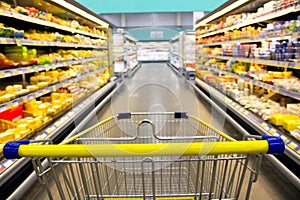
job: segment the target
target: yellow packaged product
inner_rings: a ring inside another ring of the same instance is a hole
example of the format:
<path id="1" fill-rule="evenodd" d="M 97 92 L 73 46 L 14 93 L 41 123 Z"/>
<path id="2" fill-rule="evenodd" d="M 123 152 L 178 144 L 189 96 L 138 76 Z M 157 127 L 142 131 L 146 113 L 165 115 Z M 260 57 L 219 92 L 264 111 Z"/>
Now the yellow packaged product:
<path id="1" fill-rule="evenodd" d="M 26 130 L 27 131 L 17 131 L 15 134 L 15 139 L 18 140 L 23 138 L 30 134 L 30 131 Z"/>
<path id="2" fill-rule="evenodd" d="M 52 103 L 54 106 L 60 106 L 61 108 L 62 104 L 62 101 L 60 100 L 53 100 Z"/>
<path id="3" fill-rule="evenodd" d="M 274 125 L 278 126 L 282 126 L 284 124 L 284 120 L 290 119 L 299 120 L 300 120 L 300 117 L 296 115 L 290 114 L 274 114 L 273 116 L 272 114 L 271 120 Z"/>
<path id="4" fill-rule="evenodd" d="M 60 98 L 60 94 L 58 93 L 51 93 L 52 102 L 55 100 L 59 100 Z"/>
<path id="5" fill-rule="evenodd" d="M 284 119 L 283 128 L 288 131 L 292 131 L 296 129 L 297 129 L 298 126 L 300 126 L 300 119 L 298 120 L 290 119 L 286 119 L 285 121 Z"/>
<path id="6" fill-rule="evenodd" d="M 21 124 L 17 125 L 16 129 L 19 131 L 27 131 L 29 128 L 28 124 L 24 123 L 25 124 Z"/>
<path id="7" fill-rule="evenodd" d="M 7 131 L 0 133 L 0 143 L 5 143 L 9 141 L 15 140 L 15 131 L 17 130 L 13 129 L 8 129 Z"/>
<path id="8" fill-rule="evenodd" d="M 33 112 L 36 102 L 36 99 L 34 99 L 30 101 L 25 103 L 24 106 L 25 106 L 25 110 L 31 113 Z"/>

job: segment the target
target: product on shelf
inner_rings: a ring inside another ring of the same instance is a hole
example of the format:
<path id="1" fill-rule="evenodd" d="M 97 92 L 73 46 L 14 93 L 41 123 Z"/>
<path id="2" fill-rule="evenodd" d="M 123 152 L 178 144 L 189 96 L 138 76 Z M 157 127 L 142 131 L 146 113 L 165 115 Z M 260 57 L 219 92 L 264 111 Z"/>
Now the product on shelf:
<path id="1" fill-rule="evenodd" d="M 230 27 L 236 25 L 242 24 L 265 15 L 272 14 L 272 13 L 276 14 L 277 11 L 287 9 L 287 8 L 295 6 L 295 7 L 299 5 L 299 1 L 289 0 L 282 0 L 278 1 L 274 0 L 266 3 L 261 7 L 256 10 L 256 12 L 235 14 L 227 16 L 225 19 L 217 23 L 210 24 L 196 31 L 196 36 L 210 32 L 223 29 L 227 27 Z M 290 27 L 291 25 L 287 26 Z M 288 25 L 283 25 L 286 26 Z"/>
<path id="2" fill-rule="evenodd" d="M 78 21 L 74 20 L 64 20 L 52 15 L 52 13 L 48 13 L 43 11 L 41 11 L 33 7 L 24 7 L 18 6 L 15 8 L 13 8 L 8 4 L 4 2 L 0 2 L 0 9 L 7 10 L 16 13 L 29 16 L 30 17 L 47 21 L 64 26 L 87 32 L 94 34 L 96 34 L 100 36 L 107 37 L 107 33 L 106 33 L 102 30 L 100 30 L 96 28 L 91 28 L 87 26 L 81 25 L 80 25 Z"/>

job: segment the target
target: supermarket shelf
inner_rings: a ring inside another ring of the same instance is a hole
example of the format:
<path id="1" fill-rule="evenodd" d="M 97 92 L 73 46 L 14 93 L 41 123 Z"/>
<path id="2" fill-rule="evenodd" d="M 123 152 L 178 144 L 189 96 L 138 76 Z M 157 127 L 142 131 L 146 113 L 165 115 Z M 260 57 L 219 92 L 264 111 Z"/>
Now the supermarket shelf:
<path id="1" fill-rule="evenodd" d="M 179 56 L 181 55 L 177 52 L 171 52 L 171 54 L 178 56 Z"/>
<path id="2" fill-rule="evenodd" d="M 237 78 L 246 81 L 255 85 L 257 85 L 266 89 L 272 90 L 273 92 L 281 94 L 295 99 L 300 100 L 300 93 L 288 90 L 284 88 L 273 85 L 267 84 L 263 82 L 255 80 L 252 79 L 247 77 L 241 76 L 237 74 L 222 70 L 218 69 L 214 67 L 205 66 L 205 68 L 206 68 L 213 71 L 220 73 L 229 75 Z"/>
<path id="3" fill-rule="evenodd" d="M 286 148 L 284 153 L 296 163 L 300 166 L 300 146 L 294 141 L 293 141 L 285 135 L 285 134 L 257 116 L 246 109 L 239 104 L 227 97 L 216 89 L 201 80 L 197 78 L 195 82 L 197 86 L 199 86 L 207 92 L 212 96 L 219 102 L 224 105 L 227 109 L 229 109 L 235 113 L 239 118 L 243 120 L 252 127 L 256 129 L 259 134 L 264 134 L 272 136 L 280 136 L 285 142 L 287 148 Z"/>
<path id="4" fill-rule="evenodd" d="M 0 70 L 0 79 L 3 78 L 8 78 L 8 77 L 20 75 L 30 73 L 44 71 L 54 70 L 58 68 L 73 65 L 80 64 L 85 62 L 89 62 L 101 60 L 103 58 L 99 58 L 99 57 L 97 58 L 89 58 L 72 61 L 62 62 L 51 64 L 38 65 L 36 66 L 23 67 L 12 69 L 6 69 Z"/>
<path id="5" fill-rule="evenodd" d="M 94 34 L 80 30 L 64 26 L 51 22 L 40 19 L 35 18 L 31 17 L 21 14 L 14 12 L 9 11 L 1 9 L 0 10 L 0 16 L 10 17 L 13 18 L 24 21 L 36 24 L 54 28 L 61 30 L 67 31 L 72 33 L 76 33 L 84 35 L 107 40 L 107 38 L 106 37 L 95 34 Z"/>
<path id="6" fill-rule="evenodd" d="M 136 43 L 137 41 L 135 38 L 127 34 L 124 34 L 124 36 L 129 42 Z"/>
<path id="7" fill-rule="evenodd" d="M 283 61 L 269 60 L 258 59 L 248 58 L 235 57 L 227 56 L 223 56 L 204 54 L 200 54 L 197 56 L 202 57 L 215 58 L 225 60 L 229 60 L 245 62 L 252 63 L 260 64 L 264 65 L 280 67 L 287 68 L 296 69 L 300 69 L 300 63 L 290 62 Z"/>
<path id="8" fill-rule="evenodd" d="M 19 46 L 25 45 L 28 46 L 50 46 L 65 47 L 84 48 L 103 49 L 107 49 L 107 47 L 105 46 L 96 45 L 86 44 L 67 43 L 65 42 L 53 42 L 45 41 L 33 40 L 25 39 L 7 38 L 0 38 L 0 44 L 15 44 Z"/>
<path id="9" fill-rule="evenodd" d="M 108 96 L 108 94 L 113 93 L 116 87 L 118 79 L 108 83 L 95 92 L 90 96 L 86 96 L 85 99 L 77 103 L 77 105 L 73 105 L 72 109 L 63 115 L 46 129 L 36 136 L 39 140 L 43 138 L 52 141 L 59 140 L 54 143 L 58 143 L 68 135 L 70 131 L 67 127 L 72 127 L 72 124 L 75 125 L 79 124 L 83 119 L 90 111 L 94 109 L 95 104 L 100 102 Z M 12 183 L 14 188 L 19 186 L 9 180 L 13 179 L 17 179 L 21 178 L 25 179 L 28 177 L 24 177 L 24 173 L 29 173 L 25 170 L 34 170 L 29 168 L 31 161 L 29 158 L 22 158 L 17 160 L 7 159 L 1 162 L 0 167 L 5 169 L 0 175 L 0 191 L 6 191 L 2 188 L 10 188 Z M 34 176 L 36 178 L 35 173 Z"/>
<path id="10" fill-rule="evenodd" d="M 250 135 L 240 124 L 240 123 L 235 120 L 229 115 L 226 113 L 227 109 L 224 109 L 224 107 L 219 105 L 214 99 L 211 99 L 211 97 L 200 90 L 201 86 L 199 86 L 193 82 L 191 82 L 191 84 L 194 89 L 194 91 L 202 97 L 204 101 L 208 102 L 216 111 L 226 118 L 229 122 L 233 124 L 236 129 L 244 136 Z M 283 176 L 287 178 L 296 188 L 300 189 L 300 181 L 298 177 L 286 166 L 281 162 L 273 155 L 266 154 L 265 153 L 264 158 L 271 162 Z"/>
<path id="11" fill-rule="evenodd" d="M 222 33 L 232 30 L 241 28 L 242 27 L 257 23 L 266 21 L 280 17 L 288 14 L 291 13 L 300 11 L 300 7 L 294 8 L 296 7 L 289 7 L 289 8 L 275 12 L 272 12 L 262 16 L 256 18 L 251 20 L 246 21 L 246 22 L 231 26 L 232 27 L 229 27 L 215 31 L 214 31 L 200 35 L 198 36 L 201 37 L 206 37 Z M 200 27 L 196 25 L 196 28 Z"/>
<path id="12" fill-rule="evenodd" d="M 265 41 L 276 40 L 283 40 L 293 38 L 299 38 L 300 36 L 300 32 L 293 32 L 295 33 L 286 34 L 271 36 L 260 37 L 254 38 L 244 39 L 230 40 L 218 42 L 209 43 L 199 44 L 197 44 L 204 47 L 209 46 L 219 46 L 223 44 L 238 43 L 249 43 Z M 201 37 L 196 37 L 199 38 Z"/>
<path id="13" fill-rule="evenodd" d="M 180 35 L 178 35 L 174 37 L 169 41 L 172 43 L 176 42 L 180 39 Z"/>
<path id="14" fill-rule="evenodd" d="M 81 75 L 82 74 L 78 74 L 76 78 L 73 78 L 54 85 L 49 86 L 43 89 L 36 91 L 13 100 L 6 103 L 0 104 L 0 112 L 2 112 L 11 108 L 19 105 L 19 104 L 27 102 L 44 95 L 48 93 L 54 92 L 58 89 L 67 85 L 74 82 L 78 82 L 78 81 L 87 77 L 87 76 L 95 74 L 100 72 L 106 69 L 108 67 L 104 67 L 95 71 L 89 72 L 85 74 Z"/>

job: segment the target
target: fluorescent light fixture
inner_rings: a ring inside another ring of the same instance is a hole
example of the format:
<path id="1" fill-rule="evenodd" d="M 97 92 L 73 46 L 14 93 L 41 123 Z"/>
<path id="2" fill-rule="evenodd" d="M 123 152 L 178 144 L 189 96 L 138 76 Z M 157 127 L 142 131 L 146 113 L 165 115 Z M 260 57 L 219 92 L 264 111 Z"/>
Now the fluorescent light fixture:
<path id="1" fill-rule="evenodd" d="M 109 24 L 103 21 L 96 17 L 91 15 L 84 11 L 69 3 L 63 0 L 50 0 L 53 2 L 67 9 L 71 10 L 79 15 L 80 15 L 85 18 L 90 20 L 104 27 L 104 28 L 108 28 L 109 26 Z"/>
<path id="2" fill-rule="evenodd" d="M 240 6 L 244 4 L 250 0 L 238 0 L 233 3 L 229 5 L 223 9 L 217 12 L 203 20 L 198 23 L 195 28 L 199 28 L 198 27 L 206 25 L 208 22 L 212 21 L 217 18 L 223 15 Z"/>

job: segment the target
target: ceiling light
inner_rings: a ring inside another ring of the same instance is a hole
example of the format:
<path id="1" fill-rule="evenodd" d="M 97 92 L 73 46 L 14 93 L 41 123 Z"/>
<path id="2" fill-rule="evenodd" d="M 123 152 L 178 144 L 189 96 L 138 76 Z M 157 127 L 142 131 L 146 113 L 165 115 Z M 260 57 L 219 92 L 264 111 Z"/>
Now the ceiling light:
<path id="1" fill-rule="evenodd" d="M 72 11 L 77 14 L 80 15 L 85 18 L 90 20 L 91 21 L 100 25 L 105 28 L 109 27 L 109 24 L 105 22 L 94 16 L 93 16 L 71 4 L 63 0 L 50 0 L 53 2 L 67 9 Z"/>

